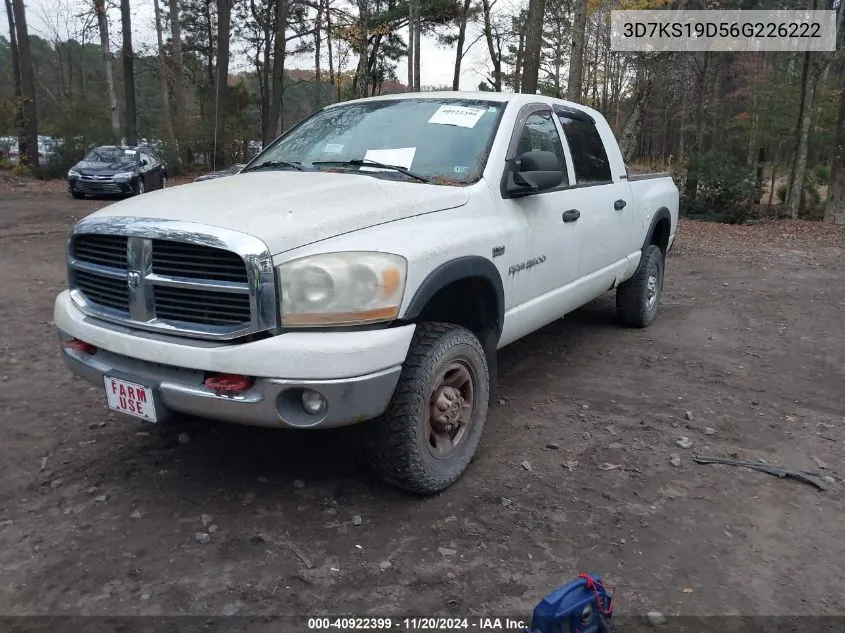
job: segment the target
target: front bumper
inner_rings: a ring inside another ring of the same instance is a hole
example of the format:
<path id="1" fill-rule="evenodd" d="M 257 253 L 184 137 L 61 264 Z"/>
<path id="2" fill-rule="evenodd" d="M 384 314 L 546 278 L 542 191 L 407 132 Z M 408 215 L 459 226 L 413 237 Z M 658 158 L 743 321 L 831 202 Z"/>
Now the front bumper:
<path id="1" fill-rule="evenodd" d="M 152 387 L 160 421 L 174 413 L 181 413 L 225 421 L 259 426 L 298 428 L 326 428 L 348 425 L 375 417 L 384 412 L 393 394 L 415 327 L 411 325 L 372 331 L 324 333 L 294 332 L 241 344 L 222 344 L 160 336 L 107 324 L 87 316 L 78 310 L 65 290 L 56 300 L 53 318 L 61 339 L 78 338 L 99 348 L 93 355 L 63 347 L 64 361 L 74 373 L 103 389 L 105 375 Z M 235 396 L 220 395 L 202 385 L 207 373 L 231 373 L 255 377 L 253 387 Z M 301 394 L 304 389 L 318 391 L 328 403 L 323 414 L 309 415 L 301 406 Z"/>

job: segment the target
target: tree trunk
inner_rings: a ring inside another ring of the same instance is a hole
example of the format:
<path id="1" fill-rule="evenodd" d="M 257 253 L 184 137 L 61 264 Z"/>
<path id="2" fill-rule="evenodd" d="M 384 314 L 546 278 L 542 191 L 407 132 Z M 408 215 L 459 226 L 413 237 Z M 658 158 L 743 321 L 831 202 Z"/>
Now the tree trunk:
<path id="1" fill-rule="evenodd" d="M 588 0 L 577 0 L 575 20 L 573 26 L 572 48 L 570 60 L 570 68 L 567 91 L 567 99 L 570 101 L 581 102 L 585 38 L 585 34 L 588 5 Z"/>
<path id="2" fill-rule="evenodd" d="M 326 22 L 326 38 L 328 59 L 329 79 L 330 84 L 334 87 L 336 82 L 334 68 L 332 35 L 331 16 L 331 8 L 329 4 L 329 0 L 325 0 L 326 8 L 325 6 Z"/>
<path id="3" fill-rule="evenodd" d="M 132 44 L 131 19 L 129 0 L 120 0 L 122 39 L 122 55 L 124 87 L 125 115 L 125 133 L 127 145 L 137 145 L 137 126 L 136 103 L 134 76 L 134 56 Z"/>
<path id="4" fill-rule="evenodd" d="M 321 53 L 323 4 L 322 0 L 318 0 L 317 11 L 315 22 L 314 36 L 315 54 L 315 81 L 314 100 L 315 110 L 319 110 L 321 106 Z"/>
<path id="5" fill-rule="evenodd" d="M 624 161 L 628 163 L 633 158 L 637 151 L 644 114 L 650 101 L 653 85 L 653 79 L 646 69 L 644 75 L 639 82 L 632 109 L 619 136 L 619 142 Z"/>
<path id="6" fill-rule="evenodd" d="M 493 90 L 501 93 L 502 87 L 501 56 L 495 45 L 492 28 L 491 11 L 491 5 L 489 0 L 482 0 L 482 7 L 484 22 L 484 34 L 488 46 L 488 50 L 493 68 L 492 76 Z"/>
<path id="7" fill-rule="evenodd" d="M 592 86 L 591 107 L 598 109 L 597 96 L 598 69 L 599 49 L 599 25 L 597 21 L 593 42 L 593 54 L 592 75 L 591 80 Z"/>
<path id="8" fill-rule="evenodd" d="M 414 64 L 414 91 L 418 93 L 421 89 L 420 67 L 421 63 L 421 15 L 420 0 L 411 0 L 414 6 L 414 48 L 413 52 Z"/>
<path id="9" fill-rule="evenodd" d="M 513 88 L 515 92 L 519 92 L 522 85 L 525 53 L 525 23 L 522 23 L 519 28 L 517 48 L 514 63 Z"/>
<path id="10" fill-rule="evenodd" d="M 458 38 L 456 44 L 456 54 L 453 78 L 452 88 L 455 92 L 459 90 L 461 66 L 464 53 L 463 47 L 464 47 L 466 32 L 468 18 L 471 4 L 471 0 L 464 0 L 459 19 L 459 27 Z"/>
<path id="11" fill-rule="evenodd" d="M 215 124 L 213 169 L 216 169 L 218 164 L 225 164 L 224 150 L 226 141 L 225 134 L 225 123 L 227 116 L 227 106 L 229 55 L 229 46 L 231 27 L 231 18 L 232 0 L 218 0 L 217 33 L 217 56 L 215 102 Z"/>
<path id="12" fill-rule="evenodd" d="M 542 31 L 546 0 L 529 0 L 525 40 L 523 70 L 521 74 L 519 90 L 523 93 L 530 94 L 536 94 L 538 86 L 540 59 L 542 44 Z"/>
<path id="13" fill-rule="evenodd" d="M 407 77 L 408 75 L 407 90 L 410 92 L 414 91 L 415 80 L 414 77 L 414 35 L 415 19 L 414 14 L 415 4 L 414 0 L 409 0 L 408 5 L 408 46 L 407 48 L 408 52 L 407 59 L 408 69 Z"/>
<path id="14" fill-rule="evenodd" d="M 368 0 L 358 0 L 359 16 L 355 46 L 355 51 L 358 55 L 358 62 L 355 74 L 354 83 L 354 91 L 356 96 L 362 98 L 370 96 L 370 83 L 371 77 L 370 73 L 369 44 L 369 35 L 368 31 L 369 21 L 369 13 Z M 413 63 L 413 59 L 409 59 L 409 63 Z"/>
<path id="15" fill-rule="evenodd" d="M 184 65 L 182 49 L 180 16 L 179 11 L 179 0 L 169 0 L 170 26 L 171 31 L 173 66 L 172 71 L 173 93 L 174 132 L 179 143 L 185 143 L 187 139 L 186 120 L 187 107 L 184 74 Z"/>
<path id="16" fill-rule="evenodd" d="M 35 87 L 35 81 L 25 9 L 23 0 L 12 0 L 13 12 L 18 48 L 18 64 L 20 72 L 21 100 L 21 112 L 19 134 L 19 155 L 21 163 L 37 171 L 39 167 L 38 148 L 37 113 Z"/>
<path id="17" fill-rule="evenodd" d="M 695 121 L 696 130 L 691 155 L 685 186 L 685 194 L 688 200 L 694 200 L 697 195 L 698 183 L 697 164 L 700 160 L 703 145 L 704 127 L 706 111 L 708 71 L 710 51 L 704 51 L 702 66 L 698 80 L 697 107 Z"/>
<path id="18" fill-rule="evenodd" d="M 14 97 L 15 119 L 17 129 L 21 130 L 23 126 L 22 111 L 21 77 L 17 39 L 13 8 L 10 0 L 4 0 L 9 27 L 12 69 Z"/>
<path id="19" fill-rule="evenodd" d="M 213 24 L 211 12 L 211 7 L 213 0 L 205 0 L 204 5 L 204 16 L 205 20 L 206 36 L 208 43 L 208 47 L 206 51 L 206 68 L 209 90 L 213 90 L 215 82 L 214 63 L 214 44 L 215 38 L 213 30 Z"/>
<path id="20" fill-rule="evenodd" d="M 827 200 L 825 204 L 824 215 L 824 222 L 832 224 L 845 225 L 845 89 L 841 89 L 840 96 L 840 105 L 838 114 L 836 135 L 831 154 L 831 169 Z"/>
<path id="21" fill-rule="evenodd" d="M 113 141 L 119 143 L 122 135 L 121 131 L 119 105 L 114 79 L 112 61 L 113 57 L 110 50 L 109 27 L 105 4 L 105 0 L 95 0 L 94 4 L 98 22 L 100 39 L 101 53 L 103 61 L 108 95 L 109 111 L 112 130 Z"/>
<path id="22" fill-rule="evenodd" d="M 272 87 L 268 120 L 267 132 L 263 140 L 265 146 L 279 135 L 280 119 L 283 98 L 284 68 L 286 50 L 286 39 L 285 35 L 287 20 L 287 13 L 288 7 L 287 0 L 277 0 L 272 77 Z"/>
<path id="23" fill-rule="evenodd" d="M 159 0 L 154 0 L 154 12 L 158 50 L 160 81 L 160 85 L 164 117 L 169 141 L 173 144 L 176 140 L 172 116 L 170 95 L 168 77 L 168 67 L 164 49 L 161 18 L 161 13 L 159 4 Z"/>
<path id="24" fill-rule="evenodd" d="M 818 80 L 823 70 L 821 56 L 825 53 L 815 53 L 807 51 L 804 55 L 804 60 L 802 74 L 802 88 L 796 139 L 794 153 L 789 182 L 789 188 L 787 196 L 786 211 L 793 220 L 798 218 L 801 207 L 806 174 L 809 134 L 812 121 L 813 108 Z"/>

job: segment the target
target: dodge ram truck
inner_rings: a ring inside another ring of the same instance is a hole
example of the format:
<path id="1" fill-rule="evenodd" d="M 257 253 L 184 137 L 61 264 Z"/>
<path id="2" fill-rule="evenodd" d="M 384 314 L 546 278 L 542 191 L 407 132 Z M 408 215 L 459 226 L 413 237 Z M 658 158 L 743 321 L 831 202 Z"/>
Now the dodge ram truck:
<path id="1" fill-rule="evenodd" d="M 55 300 L 54 319 L 65 362 L 73 372 L 103 389 L 108 408 L 155 424 L 177 414 L 285 429 L 324 429 L 359 423 L 371 465 L 385 480 L 410 491 L 431 495 L 451 485 L 464 473 L 477 450 L 490 403 L 495 400 L 497 350 L 614 289 L 619 320 L 629 327 L 647 327 L 655 320 L 663 286 L 665 257 L 676 235 L 679 190 L 667 174 L 631 175 L 607 121 L 595 109 L 540 95 L 452 92 L 379 96 L 327 106 L 284 133 L 235 175 L 156 191 L 109 205 L 75 224 L 69 237 L 67 255 L 69 286 Z"/>

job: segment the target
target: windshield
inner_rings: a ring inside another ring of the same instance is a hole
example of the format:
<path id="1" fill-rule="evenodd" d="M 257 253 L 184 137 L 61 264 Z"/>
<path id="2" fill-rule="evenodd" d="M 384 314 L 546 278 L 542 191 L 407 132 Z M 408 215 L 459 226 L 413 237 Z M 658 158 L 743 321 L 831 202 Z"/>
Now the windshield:
<path id="1" fill-rule="evenodd" d="M 371 101 L 330 107 L 315 114 L 272 144 L 247 167 L 246 171 L 262 168 L 351 169 L 363 171 L 370 175 L 407 179 L 409 175 L 394 171 L 378 171 L 365 163 L 376 162 L 402 168 L 414 175 L 438 184 L 463 184 L 473 182 L 480 178 L 499 119 L 506 103 L 468 99 L 438 99 L 433 98 Z M 347 161 L 359 162 L 350 166 Z"/>
<path id="2" fill-rule="evenodd" d="M 137 158 L 137 151 L 132 149 L 126 149 L 114 147 L 101 147 L 90 150 L 82 160 L 88 162 L 113 164 L 117 163 L 134 162 Z"/>

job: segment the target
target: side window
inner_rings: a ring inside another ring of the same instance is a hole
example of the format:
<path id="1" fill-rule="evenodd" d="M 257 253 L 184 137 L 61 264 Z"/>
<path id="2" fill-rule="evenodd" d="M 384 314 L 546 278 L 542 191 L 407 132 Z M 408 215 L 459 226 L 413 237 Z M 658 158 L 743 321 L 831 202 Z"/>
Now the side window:
<path id="1" fill-rule="evenodd" d="M 571 152 L 575 174 L 576 184 L 594 184 L 611 182 L 612 178 L 608 158 L 601 138 L 593 122 L 580 119 L 571 118 L 564 113 L 557 113 Z"/>
<path id="2" fill-rule="evenodd" d="M 535 112 L 528 116 L 522 130 L 517 148 L 517 156 L 529 151 L 541 150 L 554 152 L 557 156 L 565 176 L 564 182 L 568 182 L 565 156 L 560 136 L 555 125 L 550 112 Z"/>

